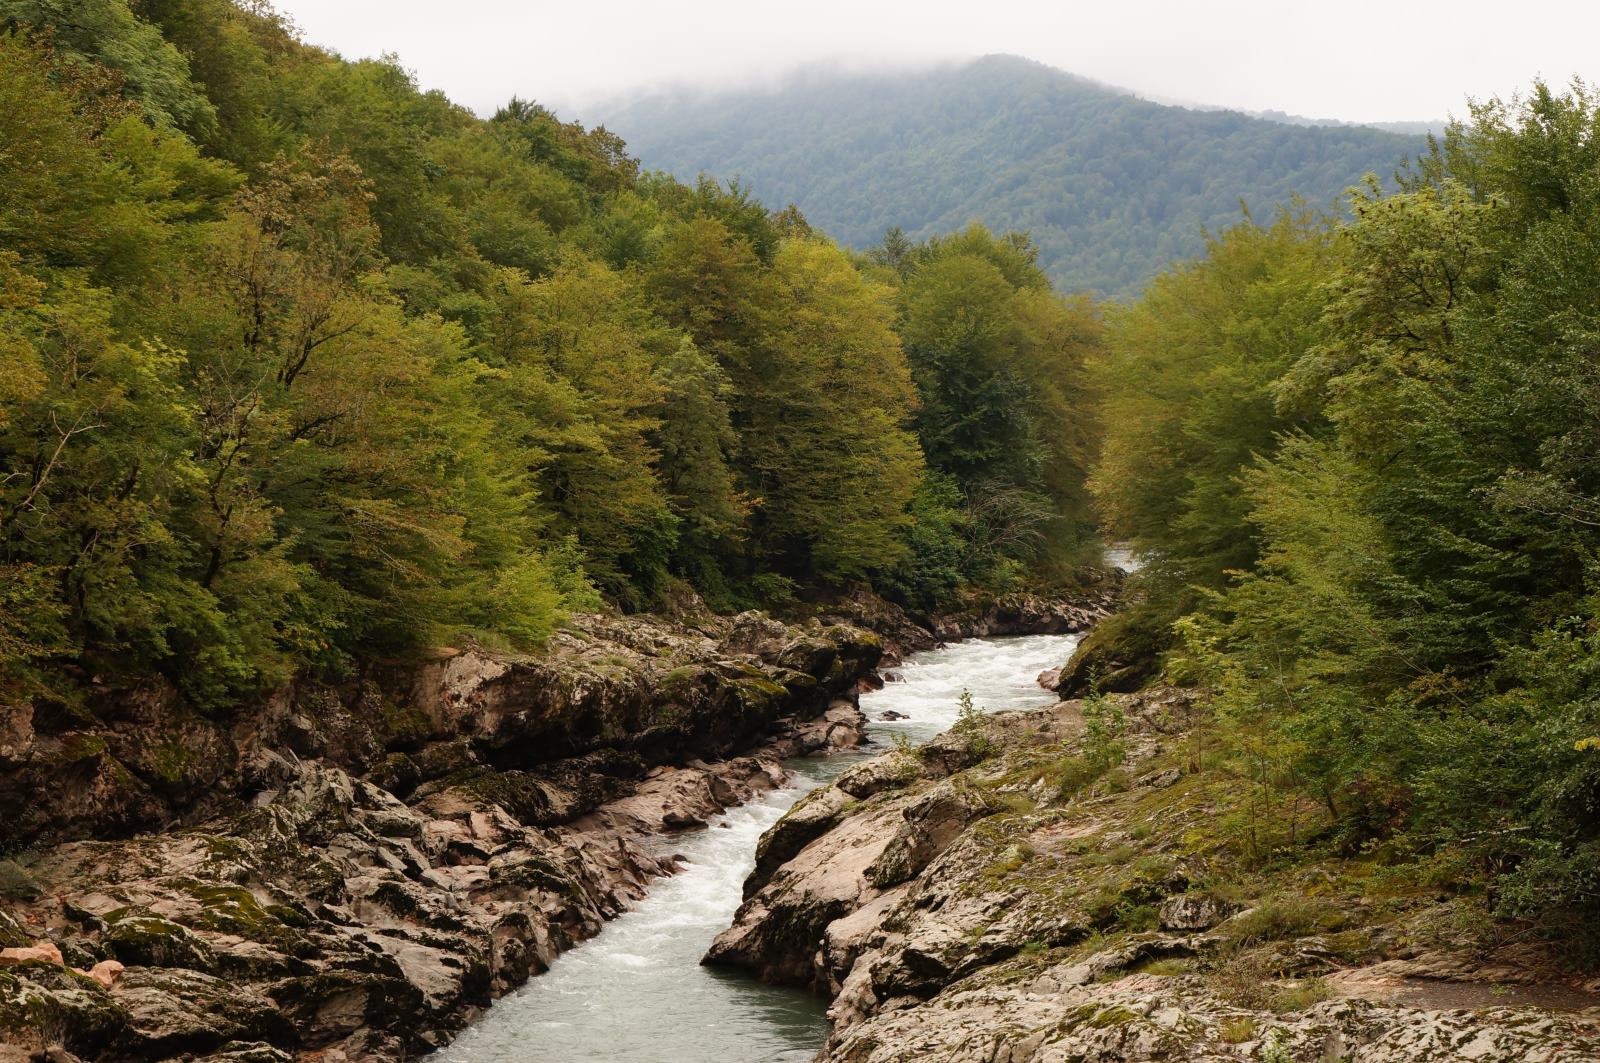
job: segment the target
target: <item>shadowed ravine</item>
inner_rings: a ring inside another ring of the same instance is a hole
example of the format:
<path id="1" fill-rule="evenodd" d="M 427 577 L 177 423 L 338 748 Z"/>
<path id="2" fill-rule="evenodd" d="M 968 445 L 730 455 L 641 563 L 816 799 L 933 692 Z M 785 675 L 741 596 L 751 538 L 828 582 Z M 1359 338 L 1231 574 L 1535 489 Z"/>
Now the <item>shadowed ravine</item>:
<path id="1" fill-rule="evenodd" d="M 661 840 L 667 852 L 681 853 L 689 862 L 681 874 L 659 883 L 637 909 L 619 918 L 593 940 L 559 958 L 550 971 L 498 1003 L 436 1058 L 461 1063 L 592 1061 L 648 1063 L 687 1058 L 710 1063 L 801 1063 L 812 1058 L 827 1036 L 823 1002 L 801 991 L 767 986 L 737 972 L 698 965 L 712 939 L 731 922 L 760 837 L 802 794 L 867 756 L 878 753 L 888 738 L 899 733 L 919 744 L 956 722 L 960 692 L 970 689 L 975 703 L 992 712 L 1049 704 L 1056 698 L 1035 683 L 1036 674 L 1069 658 L 1078 635 L 1047 635 L 999 639 L 977 639 L 916 655 L 893 672 L 902 679 L 860 699 L 878 744 L 871 752 L 790 763 L 794 785 L 725 814 L 701 832 Z M 886 722 L 879 718 L 891 710 L 907 719 Z"/>

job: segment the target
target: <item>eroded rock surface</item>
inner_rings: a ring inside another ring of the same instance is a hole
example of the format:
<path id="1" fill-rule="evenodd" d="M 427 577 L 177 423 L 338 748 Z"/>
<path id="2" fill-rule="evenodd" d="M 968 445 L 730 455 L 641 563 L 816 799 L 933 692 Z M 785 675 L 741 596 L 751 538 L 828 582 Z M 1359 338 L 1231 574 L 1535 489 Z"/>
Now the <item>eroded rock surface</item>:
<path id="1" fill-rule="evenodd" d="M 1475 1060 L 1567 1063 L 1600 1058 L 1600 997 L 1582 984 L 1551 984 L 1552 957 L 1473 942 L 1453 931 L 1471 900 L 1397 881 L 1385 868 L 1324 856 L 1265 875 L 1242 858 L 1249 783 L 1203 761 L 1192 732 L 1198 712 L 1180 691 L 1155 691 L 1093 703 L 1075 702 L 968 722 L 916 752 L 897 750 L 853 769 L 800 804 L 768 833 L 734 925 L 717 939 L 704 962 L 748 967 L 769 980 L 809 987 L 831 999 L 834 1028 L 822 1063 L 1117 1063 L 1136 1060 L 1411 1061 Z M 1295 808 L 1297 837 L 1317 830 L 1317 812 Z"/>
<path id="2" fill-rule="evenodd" d="M 468 651 L 370 675 L 343 688 L 300 683 L 222 719 L 192 715 L 156 684 L 105 696 L 89 716 L 56 716 L 30 705 L 8 707 L 0 755 L 0 829 L 8 848 L 25 847 L 0 878 L 0 1061 L 52 1052 L 58 1060 L 402 1060 L 432 1050 L 492 1000 L 523 982 L 641 897 L 650 879 L 675 869 L 640 843 L 650 834 L 702 827 L 711 815 L 785 781 L 778 759 L 859 744 L 864 722 L 854 696 L 880 660 L 877 637 L 847 625 L 782 625 L 758 614 L 677 622 L 587 617 L 554 638 L 546 654 L 511 660 Z"/>

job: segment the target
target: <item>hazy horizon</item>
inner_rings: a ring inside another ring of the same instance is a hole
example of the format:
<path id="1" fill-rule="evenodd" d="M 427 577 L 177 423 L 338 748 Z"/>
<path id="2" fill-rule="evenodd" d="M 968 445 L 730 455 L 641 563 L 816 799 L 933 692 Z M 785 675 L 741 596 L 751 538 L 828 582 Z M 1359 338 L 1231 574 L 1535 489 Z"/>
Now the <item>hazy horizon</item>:
<path id="1" fill-rule="evenodd" d="M 774 4 L 705 0 L 691 10 L 630 0 L 583 7 L 507 0 L 465 0 L 451 8 L 445 33 L 432 0 L 283 0 L 277 6 L 303 29 L 306 39 L 354 59 L 394 53 L 426 89 L 438 89 L 483 114 L 514 96 L 538 100 L 582 122 L 586 109 L 645 91 L 771 87 L 803 69 L 824 66 L 850 72 L 921 68 L 999 53 L 1021 56 L 1163 103 L 1356 122 L 1435 122 L 1465 113 L 1467 100 L 1523 91 L 1538 77 L 1561 85 L 1600 66 L 1585 44 L 1600 36 L 1600 6 L 1567 2 L 1532 5 L 1540 17 L 1507 24 L 1500 6 L 1480 0 L 1400 6 L 1386 0 L 1351 0 L 1331 19 L 1324 9 L 1293 9 L 1259 0 L 1199 4 L 1160 0 L 1131 0 L 1113 9 L 1083 4 L 995 0 L 975 19 L 970 5 L 941 0 L 926 3 L 817 0 L 800 17 Z"/>
<path id="2" fill-rule="evenodd" d="M 1420 116 L 1404 119 L 1348 119 L 1333 115 L 1307 115 L 1276 108 L 1244 108 L 1202 100 L 1171 97 L 1097 79 L 1016 53 L 988 53 L 977 55 L 919 61 L 899 61 L 874 65 L 842 58 L 820 59 L 736 81 L 698 83 L 691 81 L 662 82 L 587 99 L 580 105 L 585 113 L 561 114 L 565 118 L 577 118 L 598 124 L 609 120 L 614 112 L 651 99 L 692 100 L 780 93 L 812 81 L 889 79 L 939 71 L 955 71 L 988 59 L 1012 59 L 1032 63 L 1105 91 L 1123 94 L 1152 103 L 1200 111 L 1231 111 L 1274 120 L 1288 120 L 1293 124 L 1336 122 L 1352 125 L 1394 126 L 1425 125 L 1441 129 L 1451 115 Z M 560 105 L 548 100 L 539 101 L 560 111 Z"/>

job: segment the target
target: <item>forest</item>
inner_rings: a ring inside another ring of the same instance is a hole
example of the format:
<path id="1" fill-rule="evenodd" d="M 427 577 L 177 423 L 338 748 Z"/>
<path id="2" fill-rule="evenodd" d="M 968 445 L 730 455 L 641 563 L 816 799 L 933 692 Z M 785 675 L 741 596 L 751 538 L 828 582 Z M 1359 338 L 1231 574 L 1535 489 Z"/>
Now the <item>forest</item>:
<path id="1" fill-rule="evenodd" d="M 1091 537 L 1084 485 L 1093 421 L 1080 404 L 1084 355 L 1100 341 L 1096 309 L 1053 293 L 1026 238 L 974 228 L 869 260 L 843 251 L 793 210 L 772 213 L 737 187 L 641 172 L 619 139 L 514 99 L 487 121 L 424 91 L 393 61 L 348 62 L 305 43 L 265 5 L 212 0 L 102 0 L 2 0 L 0 13 L 0 489 L 0 684 L 72 705 L 89 686 L 151 671 L 171 677 L 197 705 L 219 707 L 303 673 L 338 675 L 371 658 L 461 639 L 509 649 L 535 648 L 571 610 L 652 608 L 686 585 L 725 612 L 868 582 L 914 608 L 929 608 L 968 586 L 1004 590 L 1041 573 L 1063 575 Z"/>
<path id="2" fill-rule="evenodd" d="M 803 72 L 768 90 L 646 94 L 596 106 L 594 114 L 623 136 L 640 159 L 688 179 L 704 171 L 735 179 L 770 203 L 797 203 L 813 223 L 853 248 L 871 247 L 892 226 L 921 241 L 980 220 L 993 229 L 1027 231 L 1040 249 L 1040 264 L 1059 289 L 1122 299 L 1137 295 L 1150 277 L 1173 261 L 1204 253 L 1203 232 L 1232 225 L 1243 206 L 1264 214 L 1297 195 L 1319 209 L 1339 210 L 1346 190 L 1370 172 L 1385 178 L 1425 148 L 1425 137 L 1356 126 L 1307 127 L 1229 112 L 1164 105 L 1015 56 L 994 55 L 962 64 L 905 72 L 842 73 L 825 69 Z"/>
<path id="3" fill-rule="evenodd" d="M 1525 99 L 1483 102 L 1433 146 L 1393 195 L 1373 185 L 1354 193 L 1348 224 L 1293 209 L 1216 234 L 1203 257 L 1161 274 L 1141 300 L 1110 315 L 1107 346 L 1091 370 L 1103 388 L 1106 434 L 1091 485 L 1112 530 L 1130 536 L 1144 564 L 1144 601 L 1096 632 L 1102 662 L 1162 653 L 1170 676 L 1215 692 L 1214 739 L 1266 793 L 1300 796 L 1328 814 L 1336 851 L 1423 869 L 1419 881 L 1452 889 L 1484 889 L 1497 916 L 1535 918 L 1570 950 L 1594 962 L 1600 888 L 1600 437 L 1600 362 L 1600 106 L 1581 82 L 1564 92 L 1539 83 Z M 1281 822 L 1262 848 L 1288 844 Z"/>
<path id="4" fill-rule="evenodd" d="M 1142 562 L 1128 609 L 1096 629 L 1090 658 L 1213 691 L 1216 714 L 1197 757 L 1227 757 L 1255 786 L 1324 808 L 1337 849 L 1423 869 L 1435 885 L 1485 888 L 1498 915 L 1527 917 L 1592 950 L 1600 891 L 1600 105 L 1582 84 L 1479 105 L 1393 179 L 1385 167 L 1413 141 L 1368 131 L 1293 129 L 1227 115 L 1200 116 L 1257 145 L 1235 159 L 1273 177 L 1257 186 L 1226 166 L 1204 174 L 1234 220 L 1160 273 L 1218 208 L 1108 215 L 1102 238 L 1063 227 L 1050 243 L 978 226 L 889 236 L 860 253 L 842 248 L 793 207 L 771 211 L 740 185 L 643 171 L 619 138 L 515 99 L 485 120 L 418 85 L 395 59 L 352 62 L 306 43 L 263 2 L 84 0 L 0 0 L 0 691 L 79 712 L 89 690 L 157 672 L 209 713 L 302 675 L 337 676 L 419 648 L 469 641 L 498 651 L 534 651 L 572 612 L 652 610 L 690 588 L 715 610 L 784 609 L 861 584 L 921 613 L 973 592 L 1062 585 L 1109 539 L 1127 539 Z M 1333 214 L 1288 201 L 1294 189 L 1318 205 L 1355 167 L 1374 174 Z M 1143 292 L 1120 305 L 1056 292 L 1051 279 Z M 1106 180 L 1135 185 L 1162 161 L 1113 146 L 1128 168 Z M 1127 115 L 1125 136 L 1213 162 Z M 1240 195 L 1287 203 L 1239 220 Z M 1263 860 L 1288 842 L 1266 831 Z"/>

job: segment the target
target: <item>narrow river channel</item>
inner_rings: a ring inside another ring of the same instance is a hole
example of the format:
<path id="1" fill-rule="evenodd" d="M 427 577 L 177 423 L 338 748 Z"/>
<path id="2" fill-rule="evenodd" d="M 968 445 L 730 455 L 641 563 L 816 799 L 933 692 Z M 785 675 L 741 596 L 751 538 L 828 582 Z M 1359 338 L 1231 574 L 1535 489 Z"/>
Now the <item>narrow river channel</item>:
<path id="1" fill-rule="evenodd" d="M 865 752 L 791 762 L 793 785 L 726 814 L 700 832 L 660 839 L 664 850 L 682 854 L 690 863 L 680 874 L 658 882 L 639 907 L 615 920 L 594 939 L 558 958 L 550 971 L 499 1002 L 436 1059 L 458 1063 L 808 1063 L 826 1039 L 825 1004 L 805 992 L 767 986 L 742 973 L 701 967 L 698 962 L 715 936 L 731 922 L 760 837 L 801 796 L 863 758 L 881 753 L 896 732 L 919 744 L 955 723 L 962 690 L 970 690 L 975 703 L 991 713 L 1049 704 L 1055 697 L 1035 683 L 1038 672 L 1065 663 L 1079 636 L 1055 635 L 972 640 L 917 655 L 892 671 L 896 680 L 860 699 L 876 743 Z M 902 714 L 906 719 L 883 721 L 887 712 Z"/>

